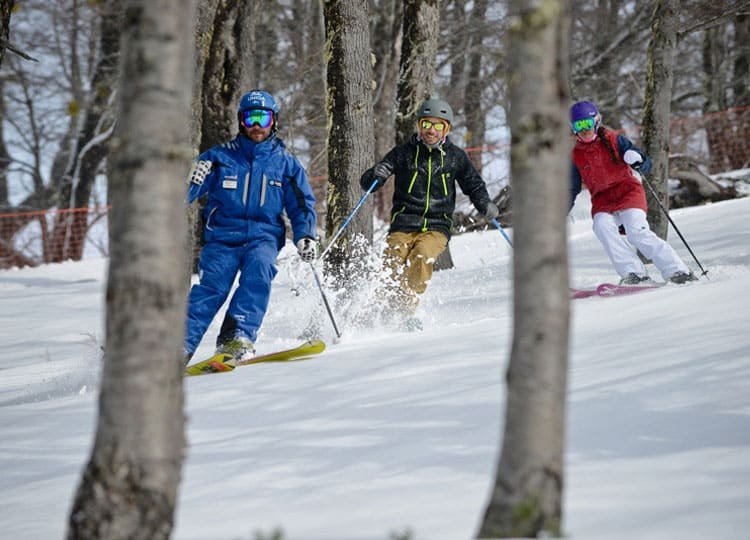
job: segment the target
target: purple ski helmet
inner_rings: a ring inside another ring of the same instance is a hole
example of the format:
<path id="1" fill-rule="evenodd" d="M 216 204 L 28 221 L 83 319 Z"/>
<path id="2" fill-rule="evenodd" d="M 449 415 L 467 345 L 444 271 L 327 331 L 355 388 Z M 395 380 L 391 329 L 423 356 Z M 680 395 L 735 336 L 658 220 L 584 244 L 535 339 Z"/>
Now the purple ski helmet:
<path id="1" fill-rule="evenodd" d="M 573 105 L 570 110 L 570 118 L 571 122 L 587 118 L 596 118 L 599 112 L 596 106 L 591 101 L 580 101 Z"/>

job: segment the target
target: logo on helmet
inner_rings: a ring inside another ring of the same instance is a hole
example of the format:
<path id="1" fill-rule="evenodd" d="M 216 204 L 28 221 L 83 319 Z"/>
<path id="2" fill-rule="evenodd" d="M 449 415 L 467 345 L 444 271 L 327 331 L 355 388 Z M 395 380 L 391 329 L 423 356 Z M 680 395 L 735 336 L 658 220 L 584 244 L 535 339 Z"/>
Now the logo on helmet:
<path id="1" fill-rule="evenodd" d="M 580 101 L 571 106 L 570 111 L 570 125 L 572 133 L 578 136 L 580 140 L 587 142 L 591 142 L 597 138 L 596 131 L 598 131 L 599 125 L 601 121 L 601 116 L 595 104 L 589 101 Z M 593 130 L 593 135 L 582 136 L 582 131 L 587 133 Z"/>
<path id="2" fill-rule="evenodd" d="M 595 118 L 599 113 L 597 108 L 591 101 L 580 101 L 573 105 L 570 110 L 570 120 L 572 122 L 586 118 Z"/>
<path id="3" fill-rule="evenodd" d="M 271 94 L 265 91 L 255 89 L 247 93 L 241 98 L 238 110 L 240 113 L 248 109 L 264 109 L 272 111 L 275 115 L 279 113 L 280 109 L 276 101 Z"/>

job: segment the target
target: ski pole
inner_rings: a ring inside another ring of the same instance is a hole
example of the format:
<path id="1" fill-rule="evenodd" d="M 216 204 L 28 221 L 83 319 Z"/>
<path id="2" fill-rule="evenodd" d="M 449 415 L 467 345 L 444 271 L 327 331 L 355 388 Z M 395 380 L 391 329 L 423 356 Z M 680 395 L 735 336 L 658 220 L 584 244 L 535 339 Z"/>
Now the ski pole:
<path id="1" fill-rule="evenodd" d="M 378 184 L 378 179 L 376 178 L 346 219 L 332 239 L 321 254 L 320 259 L 324 258 L 326 254 L 331 248 L 342 234 L 357 212 L 364 203 L 366 199 L 373 191 Z"/>
<path id="2" fill-rule="evenodd" d="M 646 184 L 655 200 L 680 238 L 702 272 L 701 275 L 704 276 L 709 272 L 705 270 L 695 255 L 675 223 L 670 216 L 667 210 L 659 199 L 655 190 L 649 180 L 642 173 L 641 177 L 645 184 Z"/>
<path id="3" fill-rule="evenodd" d="M 322 286 L 321 281 L 315 268 L 311 260 L 309 264 L 314 276 L 315 281 L 320 292 L 326 309 L 330 318 L 331 322 L 336 334 L 337 338 L 341 338 L 341 334 L 336 324 L 333 314 Z"/>
<path id="4" fill-rule="evenodd" d="M 512 248 L 513 246 L 512 242 L 499 222 L 496 218 L 492 218 L 491 220 L 492 222 L 500 232 L 502 235 Z"/>

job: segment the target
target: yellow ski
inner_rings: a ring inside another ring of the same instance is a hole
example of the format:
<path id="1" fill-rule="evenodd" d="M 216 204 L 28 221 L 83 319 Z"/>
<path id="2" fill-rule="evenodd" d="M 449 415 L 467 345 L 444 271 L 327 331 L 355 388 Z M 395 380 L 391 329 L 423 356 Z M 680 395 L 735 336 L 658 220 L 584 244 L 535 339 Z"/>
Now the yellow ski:
<path id="1" fill-rule="evenodd" d="M 326 346 L 324 342 L 320 340 L 312 340 L 293 348 L 262 355 L 252 357 L 242 361 L 238 361 L 230 355 L 224 353 L 220 353 L 200 362 L 194 364 L 186 368 L 186 375 L 190 376 L 201 375 L 231 371 L 240 366 L 266 362 L 279 362 L 302 359 L 311 356 L 319 354 L 325 350 Z"/>

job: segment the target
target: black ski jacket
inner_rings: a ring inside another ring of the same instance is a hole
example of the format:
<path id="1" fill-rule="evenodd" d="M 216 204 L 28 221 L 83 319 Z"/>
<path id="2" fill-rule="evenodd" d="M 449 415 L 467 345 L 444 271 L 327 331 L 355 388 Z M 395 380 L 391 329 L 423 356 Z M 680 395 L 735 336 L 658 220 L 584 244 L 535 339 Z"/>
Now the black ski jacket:
<path id="1" fill-rule="evenodd" d="M 395 178 L 393 205 L 391 216 L 390 232 L 425 232 L 431 230 L 440 231 L 449 238 L 453 222 L 452 216 L 455 209 L 456 181 L 478 211 L 483 215 L 490 199 L 484 182 L 464 151 L 447 139 L 440 148 L 431 149 L 417 139 L 416 133 L 409 141 L 394 148 L 381 160 L 389 165 Z M 366 170 L 359 181 L 364 190 L 369 189 L 374 180 L 374 167 Z"/>

